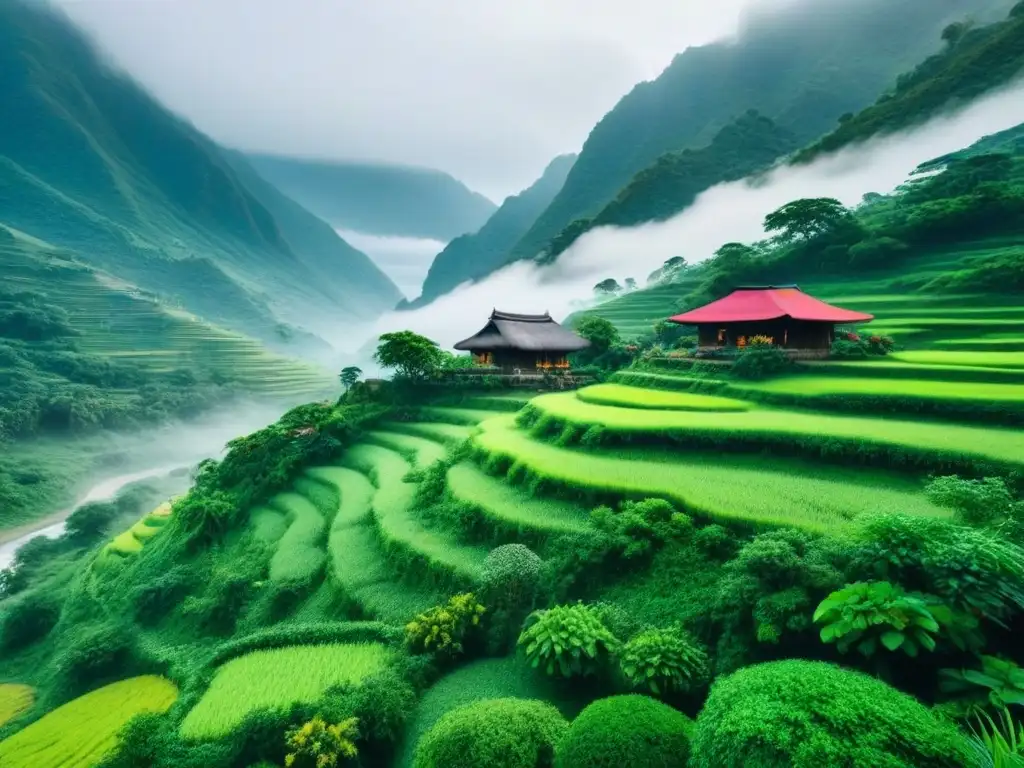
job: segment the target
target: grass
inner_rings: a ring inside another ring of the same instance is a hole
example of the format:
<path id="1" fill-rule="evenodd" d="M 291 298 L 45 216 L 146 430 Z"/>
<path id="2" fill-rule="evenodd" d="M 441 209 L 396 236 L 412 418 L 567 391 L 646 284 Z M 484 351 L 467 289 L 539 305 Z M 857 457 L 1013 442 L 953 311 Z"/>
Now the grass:
<path id="1" fill-rule="evenodd" d="M 347 596 L 365 613 L 385 621 L 402 624 L 419 612 L 441 601 L 441 595 L 431 588 L 396 581 L 395 574 L 380 548 L 372 520 L 371 506 L 376 490 L 363 473 L 344 467 L 321 467 L 308 470 L 307 474 L 333 485 L 339 491 L 340 503 L 329 533 L 328 549 L 330 557 L 330 571 L 334 579 Z"/>
<path id="2" fill-rule="evenodd" d="M 526 529 L 544 533 L 575 533 L 589 530 L 588 511 L 576 505 L 549 499 L 533 498 L 500 479 L 488 475 L 473 463 L 463 462 L 450 468 L 447 474 L 447 487 L 456 499 L 473 505 L 487 515 L 515 528 Z"/>
<path id="3" fill-rule="evenodd" d="M 103 549 L 101 553 L 101 558 L 112 556 L 130 557 L 138 554 L 149 540 L 159 533 L 167 522 L 171 513 L 171 502 L 164 502 L 154 510 L 142 518 L 129 529 L 114 537 Z"/>
<path id="4" fill-rule="evenodd" d="M 271 581 L 281 584 L 307 583 L 313 580 L 323 567 L 326 557 L 322 545 L 326 532 L 326 522 L 323 515 L 309 499 L 297 493 L 282 493 L 270 500 L 271 506 L 286 514 L 289 521 L 288 529 L 280 539 L 276 550 L 270 561 L 269 576 Z"/>
<path id="5" fill-rule="evenodd" d="M 34 701 L 34 690 L 30 686 L 18 684 L 6 683 L 0 685 L 0 727 L 11 721 L 29 709 Z"/>
<path id="6" fill-rule="evenodd" d="M 421 422 L 388 422 L 387 427 L 390 432 L 398 432 L 418 436 L 444 444 L 455 444 L 460 443 L 469 438 L 473 430 L 473 426 L 443 423 Z"/>
<path id="7" fill-rule="evenodd" d="M 287 516 L 276 509 L 270 507 L 260 506 L 249 511 L 249 523 L 253 534 L 257 540 L 270 544 L 274 544 L 279 541 L 288 529 Z"/>
<path id="8" fill-rule="evenodd" d="M 120 681 L 90 692 L 58 708 L 0 743 L 0 764 L 6 768 L 69 768 L 91 766 L 98 763 L 115 748 L 119 731 L 130 720 L 138 714 L 165 712 L 178 696 L 177 688 L 165 678 L 154 676 L 143 676 Z"/>
<path id="9" fill-rule="evenodd" d="M 367 469 L 376 489 L 372 505 L 374 522 L 385 547 L 418 559 L 429 566 L 431 571 L 438 574 L 446 573 L 461 582 L 475 582 L 487 552 L 481 548 L 459 545 L 449 534 L 425 528 L 412 511 L 416 490 L 416 485 L 401 480 L 411 469 L 410 464 L 397 452 L 378 446 L 363 443 L 349 449 L 344 460 Z"/>
<path id="10" fill-rule="evenodd" d="M 990 462 L 998 466 L 1017 468 L 1024 467 L 1024 430 L 990 429 L 965 425 L 932 423 L 898 419 L 819 414 L 760 408 L 743 413 L 705 413 L 612 408 L 581 402 L 572 392 L 539 396 L 530 404 L 544 416 L 582 428 L 596 426 L 627 439 L 647 439 L 694 443 L 713 441 L 719 444 L 736 440 L 765 445 L 799 443 L 803 448 L 840 446 L 849 456 L 864 453 L 868 446 L 880 446 L 905 452 L 909 449 L 919 455 L 932 457 L 936 462 Z"/>
<path id="11" fill-rule="evenodd" d="M 644 388 L 612 383 L 589 386 L 577 391 L 576 396 L 584 402 L 628 408 L 692 411 L 742 411 L 750 409 L 750 405 L 742 400 L 683 392 L 677 392 Z"/>
<path id="12" fill-rule="evenodd" d="M 1002 351 L 967 351 L 945 350 L 916 350 L 899 352 L 893 355 L 894 359 L 910 363 L 980 367 L 1008 368 L 1019 369 L 1024 368 L 1024 352 Z"/>
<path id="13" fill-rule="evenodd" d="M 588 702 L 585 698 L 573 695 L 572 688 L 560 688 L 554 683 L 536 674 L 522 662 L 513 657 L 474 661 L 459 667 L 436 682 L 425 692 L 412 714 L 406 729 L 396 766 L 412 766 L 418 740 L 444 715 L 457 707 L 483 699 L 506 698 L 540 699 L 552 703 L 571 721 Z"/>
<path id="14" fill-rule="evenodd" d="M 797 395 L 883 395 L 944 400 L 976 400 L 1015 403 L 1024 402 L 1024 386 L 1003 383 L 951 382 L 919 379 L 883 378 L 799 375 L 736 385 L 736 389 L 752 390 L 757 392 L 782 393 Z"/>
<path id="15" fill-rule="evenodd" d="M 445 457 L 447 452 L 445 446 L 433 440 L 400 432 L 393 432 L 378 430 L 374 430 L 366 433 L 363 440 L 388 448 L 401 454 L 407 459 L 412 461 L 416 468 L 422 469 Z"/>
<path id="16" fill-rule="evenodd" d="M 502 457 L 509 463 L 517 463 L 535 476 L 564 488 L 614 497 L 664 497 L 693 513 L 719 520 L 759 525 L 789 525 L 820 532 L 834 532 L 862 514 L 889 511 L 932 517 L 948 517 L 950 513 L 925 499 L 918 483 L 894 474 L 818 466 L 766 456 L 738 456 L 679 453 L 668 450 L 603 450 L 598 453 L 567 449 L 533 439 L 515 426 L 513 417 L 500 417 L 483 424 L 483 430 L 472 442 L 484 455 Z"/>
<path id="17" fill-rule="evenodd" d="M 256 651 L 233 659 L 218 668 L 206 692 L 182 722 L 180 729 L 182 737 L 191 740 L 216 739 L 227 735 L 240 725 L 247 715 L 259 710 L 285 710 L 295 703 L 315 703 L 332 687 L 358 684 L 367 677 L 385 668 L 390 661 L 391 652 L 382 645 L 375 643 L 333 644 L 298 646 Z"/>

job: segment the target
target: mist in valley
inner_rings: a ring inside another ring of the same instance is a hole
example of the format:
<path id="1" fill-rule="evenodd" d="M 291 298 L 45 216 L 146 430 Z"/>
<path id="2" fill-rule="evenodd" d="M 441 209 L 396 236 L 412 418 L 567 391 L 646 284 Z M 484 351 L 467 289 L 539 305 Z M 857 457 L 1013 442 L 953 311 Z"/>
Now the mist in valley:
<path id="1" fill-rule="evenodd" d="M 445 248 L 446 242 L 429 238 L 373 235 L 339 228 L 338 233 L 349 244 L 368 255 L 373 261 L 397 286 L 406 297 L 411 299 L 418 296 L 428 270 L 435 256 Z"/>
<path id="2" fill-rule="evenodd" d="M 719 185 L 703 193 L 690 208 L 669 220 L 628 228 L 603 227 L 587 232 L 551 266 L 542 267 L 530 262 L 519 262 L 502 269 L 481 282 L 465 285 L 420 310 L 386 313 L 362 340 L 363 358 L 379 334 L 408 328 L 438 341 L 445 349 L 480 329 L 493 308 L 526 313 L 549 312 L 558 320 L 592 302 L 592 286 L 604 278 L 634 278 L 642 285 L 647 275 L 673 256 L 683 256 L 690 264 L 706 260 L 725 242 L 749 242 L 763 238 L 762 223 L 765 215 L 790 201 L 806 197 L 835 197 L 850 207 L 859 203 L 867 192 L 887 193 L 897 188 L 922 163 L 963 148 L 988 135 L 1024 123 L 1024 84 L 1018 83 L 913 130 L 873 140 L 821 158 L 808 166 L 781 166 L 752 180 Z M 329 341 L 352 349 L 352 329 L 340 327 Z"/>

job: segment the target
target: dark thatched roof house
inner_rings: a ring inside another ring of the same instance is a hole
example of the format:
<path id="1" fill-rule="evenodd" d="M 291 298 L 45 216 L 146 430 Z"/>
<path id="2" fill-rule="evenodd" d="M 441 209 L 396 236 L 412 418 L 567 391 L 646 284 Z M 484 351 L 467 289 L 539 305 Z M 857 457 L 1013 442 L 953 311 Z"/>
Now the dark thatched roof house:
<path id="1" fill-rule="evenodd" d="M 793 357 L 827 357 L 835 335 L 835 326 L 866 322 L 873 319 L 872 315 L 836 307 L 806 294 L 795 285 L 776 286 L 743 286 L 724 297 L 699 308 L 668 318 L 669 323 L 697 326 L 699 347 L 705 350 L 726 347 L 744 348 L 753 338 L 784 348 Z"/>
<path id="2" fill-rule="evenodd" d="M 488 322 L 477 334 L 456 344 L 454 349 L 471 352 L 477 365 L 492 366 L 509 373 L 519 370 L 525 373 L 539 370 L 558 369 L 562 370 L 570 368 L 566 355 L 590 347 L 590 342 L 555 322 L 547 312 L 542 315 L 515 314 L 493 310 Z"/>

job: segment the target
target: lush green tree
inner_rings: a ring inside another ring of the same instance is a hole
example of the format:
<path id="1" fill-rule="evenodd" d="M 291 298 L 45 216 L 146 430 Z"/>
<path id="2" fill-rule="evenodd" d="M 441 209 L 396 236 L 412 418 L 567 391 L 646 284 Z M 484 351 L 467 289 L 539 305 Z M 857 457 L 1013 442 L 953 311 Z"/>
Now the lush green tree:
<path id="1" fill-rule="evenodd" d="M 973 764 L 964 740 L 954 725 L 936 717 L 928 708 L 911 697 L 869 676 L 821 662 L 790 660 L 749 666 L 716 681 L 695 725 L 690 768 L 818 768 L 822 766 L 843 766 L 847 768 L 962 768 Z"/>
<path id="2" fill-rule="evenodd" d="M 834 229 L 850 217 L 850 213 L 841 202 L 833 198 L 812 198 L 793 201 L 767 215 L 764 221 L 764 231 L 779 233 L 779 237 L 785 242 L 792 242 L 811 239 Z"/>
<path id="3" fill-rule="evenodd" d="M 606 278 L 595 285 L 593 289 L 595 294 L 605 296 L 618 294 L 622 292 L 622 286 L 613 278 Z"/>
<path id="4" fill-rule="evenodd" d="M 687 264 L 684 258 L 680 256 L 675 256 L 665 261 L 662 266 L 650 273 L 647 278 L 647 284 L 670 284 L 675 281 L 677 277 L 687 269 Z"/>
<path id="5" fill-rule="evenodd" d="M 624 695 L 600 699 L 587 706 L 572 723 L 568 733 L 558 746 L 555 765 L 559 768 L 676 768 L 686 765 L 690 750 L 690 735 L 694 725 L 686 716 L 662 703 L 642 695 Z"/>
<path id="6" fill-rule="evenodd" d="M 346 391 L 350 390 L 358 381 L 362 374 L 362 370 L 358 367 L 354 366 L 348 366 L 343 368 L 339 377 L 342 385 Z"/>
<path id="7" fill-rule="evenodd" d="M 382 334 L 377 349 L 374 354 L 374 360 L 384 368 L 395 369 L 399 376 L 412 379 L 424 378 L 436 371 L 443 361 L 443 352 L 437 343 L 410 330 Z"/>
<path id="8" fill-rule="evenodd" d="M 574 330 L 581 337 L 591 342 L 590 352 L 595 355 L 603 354 L 620 341 L 619 333 L 616 327 L 607 319 L 593 315 L 585 315 L 575 323 Z"/>
<path id="9" fill-rule="evenodd" d="M 941 34 L 941 39 L 951 47 L 956 45 L 970 29 L 971 25 L 969 21 L 958 21 L 950 24 L 944 28 Z"/>
<path id="10" fill-rule="evenodd" d="M 569 726 L 562 715 L 550 704 L 537 700 L 507 698 L 482 700 L 456 708 L 441 717 L 418 743 L 413 764 L 414 768 L 549 768 L 553 767 L 555 746 L 565 734 Z"/>

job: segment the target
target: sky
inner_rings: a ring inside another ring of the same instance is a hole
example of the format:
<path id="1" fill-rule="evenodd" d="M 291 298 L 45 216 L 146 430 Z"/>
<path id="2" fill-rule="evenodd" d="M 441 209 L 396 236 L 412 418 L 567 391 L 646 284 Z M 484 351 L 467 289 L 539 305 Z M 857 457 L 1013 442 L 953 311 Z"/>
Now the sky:
<path id="1" fill-rule="evenodd" d="M 656 77 L 677 52 L 736 33 L 743 9 L 785 0 L 490 0 L 52 0 L 98 40 L 112 58 L 168 106 L 220 142 L 240 149 L 327 158 L 371 160 L 435 167 L 448 172 L 497 202 L 531 184 L 555 155 L 579 150 L 595 123 L 636 83 Z"/>

